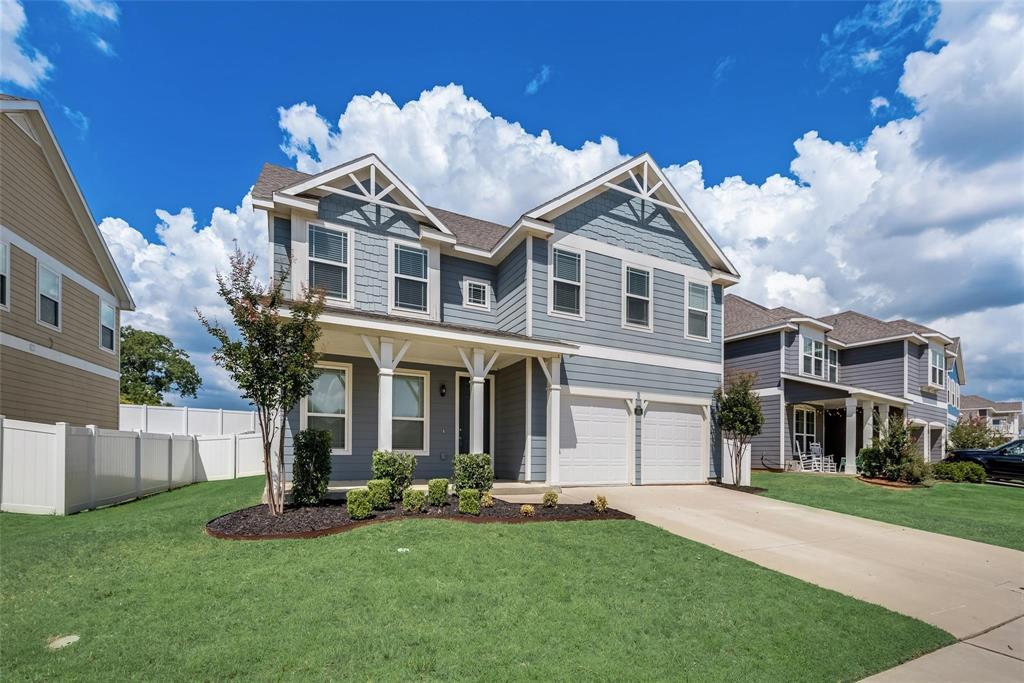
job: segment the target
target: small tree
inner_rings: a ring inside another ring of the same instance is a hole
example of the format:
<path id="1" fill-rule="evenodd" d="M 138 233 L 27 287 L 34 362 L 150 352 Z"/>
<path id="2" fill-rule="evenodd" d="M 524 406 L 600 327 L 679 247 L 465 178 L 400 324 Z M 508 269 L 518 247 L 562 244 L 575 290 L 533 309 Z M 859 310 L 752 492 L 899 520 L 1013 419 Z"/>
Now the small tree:
<path id="1" fill-rule="evenodd" d="M 727 378 L 725 387 L 717 387 L 713 395 L 718 407 L 718 415 L 721 431 L 727 440 L 734 485 L 739 485 L 743 453 L 754 437 L 761 433 L 764 421 L 760 398 L 753 389 L 757 374 L 751 373 L 737 373 Z"/>
<path id="2" fill-rule="evenodd" d="M 174 346 L 169 338 L 157 333 L 126 326 L 121 329 L 120 398 L 122 403 L 162 405 L 164 392 L 173 391 L 181 396 L 195 398 L 202 381 L 187 352 Z"/>
<path id="3" fill-rule="evenodd" d="M 953 428 L 949 430 L 948 440 L 949 438 L 948 450 L 967 449 L 981 449 L 993 447 L 999 445 L 1004 441 L 989 425 L 986 419 L 979 416 L 968 418 L 961 416 Z"/>
<path id="4" fill-rule="evenodd" d="M 319 356 L 315 348 L 321 334 L 317 319 L 324 307 L 323 292 L 304 289 L 301 300 L 287 301 L 283 287 L 286 273 L 265 286 L 253 277 L 256 257 L 236 250 L 230 259 L 231 269 L 227 277 L 217 274 L 218 292 L 228 306 L 239 339 L 233 339 L 229 331 L 216 320 L 211 321 L 197 309 L 196 314 L 203 326 L 219 343 L 213 354 L 214 360 L 228 371 L 245 397 L 255 406 L 263 442 L 266 483 L 264 498 L 272 515 L 283 513 L 284 489 L 284 437 L 287 415 L 301 397 L 309 394 L 318 373 L 315 366 Z M 277 471 L 279 475 L 275 482 L 273 457 L 275 430 L 277 438 Z M 286 314 L 280 311 L 285 305 L 289 310 Z"/>

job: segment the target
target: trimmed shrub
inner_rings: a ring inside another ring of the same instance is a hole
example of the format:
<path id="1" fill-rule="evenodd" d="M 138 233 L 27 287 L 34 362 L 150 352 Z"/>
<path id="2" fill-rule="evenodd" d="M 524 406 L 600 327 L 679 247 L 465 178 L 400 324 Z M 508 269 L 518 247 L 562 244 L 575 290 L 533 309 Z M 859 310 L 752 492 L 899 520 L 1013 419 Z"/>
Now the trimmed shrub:
<path id="1" fill-rule="evenodd" d="M 436 507 L 442 507 L 448 503 L 448 493 L 449 483 L 448 479 L 442 478 L 428 480 L 428 492 L 427 497 L 430 505 Z"/>
<path id="2" fill-rule="evenodd" d="M 543 496 L 543 503 L 544 507 L 550 508 L 554 508 L 557 506 L 559 498 L 558 493 L 552 490 L 546 492 Z"/>
<path id="3" fill-rule="evenodd" d="M 987 475 L 983 467 L 977 463 L 971 462 L 958 462 L 942 461 L 932 466 L 932 474 L 934 478 L 954 482 L 962 482 L 983 483 L 987 480 Z"/>
<path id="4" fill-rule="evenodd" d="M 411 488 L 406 488 L 402 495 L 402 501 L 403 511 L 405 514 L 416 513 L 422 513 L 425 509 L 426 494 L 422 491 Z"/>
<path id="5" fill-rule="evenodd" d="M 348 513 L 351 519 L 356 520 L 366 519 L 372 516 L 373 508 L 370 499 L 370 491 L 365 488 L 349 490 L 346 496 L 346 504 Z"/>
<path id="6" fill-rule="evenodd" d="M 485 491 L 481 496 L 481 507 L 486 508 L 492 508 L 495 504 L 494 499 L 490 491 Z"/>
<path id="7" fill-rule="evenodd" d="M 858 455 L 856 463 L 862 476 L 873 478 L 879 478 L 911 484 L 917 484 L 927 478 L 929 469 L 919 453 L 920 448 L 915 446 L 911 438 L 910 423 L 898 416 L 891 416 L 888 421 L 880 425 L 880 432 L 871 445 L 862 449 Z M 920 438 L 928 438 L 928 434 L 924 433 Z"/>
<path id="8" fill-rule="evenodd" d="M 465 489 L 475 489 L 479 491 L 486 491 L 491 489 L 493 485 L 493 470 L 490 460 L 490 456 L 486 454 L 458 454 L 453 458 L 454 479 L 455 489 L 457 493 Z"/>
<path id="9" fill-rule="evenodd" d="M 374 479 L 367 482 L 367 487 L 369 491 L 371 504 L 374 510 L 384 510 L 391 507 L 391 482 L 384 479 Z"/>
<path id="10" fill-rule="evenodd" d="M 600 495 L 592 502 L 595 512 L 600 513 L 605 513 L 608 508 L 607 497 Z"/>
<path id="11" fill-rule="evenodd" d="M 377 450 L 372 453 L 372 469 L 373 479 L 387 480 L 391 482 L 390 498 L 394 501 L 402 499 L 403 493 L 412 483 L 416 462 L 416 457 L 408 453 Z"/>
<path id="12" fill-rule="evenodd" d="M 330 453 L 331 449 L 331 435 L 327 431 L 306 429 L 295 434 L 294 443 L 294 457 L 292 479 L 292 498 L 297 505 L 317 505 L 323 500 L 327 493 L 331 469 Z"/>
<path id="13" fill-rule="evenodd" d="M 458 511 L 463 514 L 480 515 L 480 492 L 475 489 L 464 489 L 459 492 L 458 505 Z"/>
<path id="14" fill-rule="evenodd" d="M 535 514 L 535 509 L 533 505 L 525 504 L 521 505 L 520 512 L 521 516 L 526 517 L 533 517 Z"/>

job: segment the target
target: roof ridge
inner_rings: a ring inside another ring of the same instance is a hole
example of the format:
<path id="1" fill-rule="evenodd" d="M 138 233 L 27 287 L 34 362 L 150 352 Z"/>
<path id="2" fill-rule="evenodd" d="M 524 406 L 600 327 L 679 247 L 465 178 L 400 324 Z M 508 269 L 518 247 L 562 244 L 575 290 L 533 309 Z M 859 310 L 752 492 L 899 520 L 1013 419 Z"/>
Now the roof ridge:
<path id="1" fill-rule="evenodd" d="M 767 312 L 769 309 L 758 303 L 746 298 L 736 294 L 732 293 L 728 293 L 725 298 L 733 298 L 737 300 L 751 305 L 759 309 Z"/>

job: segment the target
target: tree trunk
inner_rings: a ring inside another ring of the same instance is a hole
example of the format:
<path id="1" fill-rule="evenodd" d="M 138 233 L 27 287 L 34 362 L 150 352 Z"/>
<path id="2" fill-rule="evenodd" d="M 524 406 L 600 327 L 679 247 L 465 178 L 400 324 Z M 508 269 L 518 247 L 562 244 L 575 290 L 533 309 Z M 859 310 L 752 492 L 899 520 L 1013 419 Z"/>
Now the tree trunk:
<path id="1" fill-rule="evenodd" d="M 285 432 L 287 417 L 287 411 L 282 407 L 281 413 L 280 430 L 278 437 L 278 460 L 279 482 L 279 503 L 281 512 L 283 513 L 285 498 L 285 483 L 284 454 Z"/>

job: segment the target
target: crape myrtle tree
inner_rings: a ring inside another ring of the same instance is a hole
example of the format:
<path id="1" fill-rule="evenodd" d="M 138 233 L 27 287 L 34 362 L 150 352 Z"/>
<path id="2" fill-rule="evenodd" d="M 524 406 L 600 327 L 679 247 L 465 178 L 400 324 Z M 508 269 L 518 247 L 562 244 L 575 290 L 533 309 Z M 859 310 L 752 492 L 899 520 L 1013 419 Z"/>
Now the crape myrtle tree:
<path id="1" fill-rule="evenodd" d="M 310 393 L 318 373 L 316 366 L 319 355 L 315 348 L 322 332 L 317 320 L 324 307 L 323 291 L 304 289 L 300 300 L 288 301 L 283 286 L 288 273 L 283 273 L 265 286 L 253 276 L 256 257 L 236 249 L 230 260 L 231 269 L 227 276 L 217 274 L 218 292 L 227 305 L 238 337 L 234 339 L 227 327 L 195 310 L 200 322 L 219 344 L 213 351 L 214 362 L 226 369 L 240 389 L 243 397 L 249 399 L 256 409 L 263 443 L 265 478 L 264 500 L 273 516 L 282 515 L 284 503 L 284 439 L 287 414 L 302 397 Z M 274 462 L 276 440 L 276 478 Z"/>
<path id="2" fill-rule="evenodd" d="M 741 479 L 741 468 L 743 453 L 753 438 L 761 433 L 764 421 L 760 398 L 753 389 L 756 378 L 756 373 L 738 372 L 727 377 L 724 387 L 720 386 L 714 391 L 714 397 L 718 407 L 718 414 L 721 431 L 728 443 L 728 452 L 733 475 L 733 484 L 739 486 Z"/>
<path id="3" fill-rule="evenodd" d="M 948 439 L 949 443 L 947 450 L 968 449 L 982 449 L 997 446 L 1006 440 L 988 425 L 986 418 L 980 416 L 970 417 L 961 416 L 956 423 L 949 431 Z"/>

